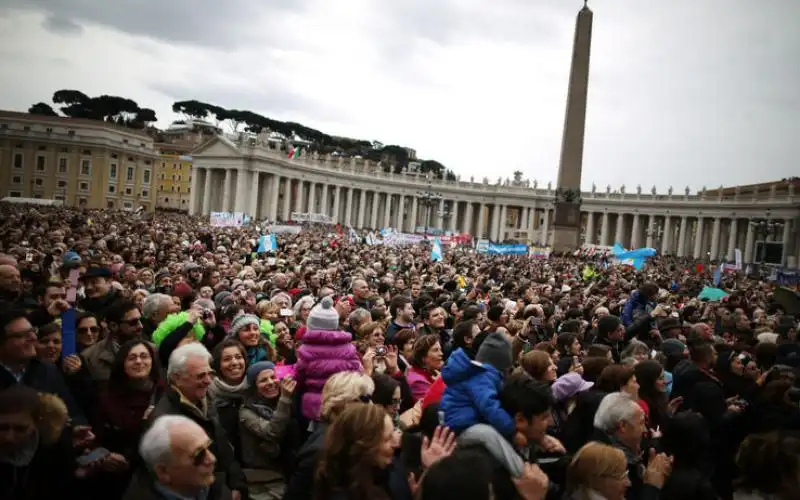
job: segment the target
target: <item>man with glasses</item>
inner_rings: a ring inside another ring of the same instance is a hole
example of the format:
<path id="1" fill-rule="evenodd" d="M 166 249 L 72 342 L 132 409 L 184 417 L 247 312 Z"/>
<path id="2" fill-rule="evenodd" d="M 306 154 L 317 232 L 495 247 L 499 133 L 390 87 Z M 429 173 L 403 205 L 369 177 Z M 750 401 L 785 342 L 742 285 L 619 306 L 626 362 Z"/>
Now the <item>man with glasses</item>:
<path id="1" fill-rule="evenodd" d="M 218 485 L 209 500 L 224 499 L 239 500 L 246 497 L 245 493 L 247 489 L 245 477 L 240 465 L 233 456 L 233 449 L 219 420 L 215 407 L 208 402 L 208 389 L 212 382 L 213 371 L 210 365 L 211 355 L 201 343 L 189 343 L 179 347 L 172 352 L 169 358 L 167 377 L 170 387 L 157 403 L 150 417 L 153 422 L 166 415 L 180 415 L 191 420 L 203 430 L 213 442 L 208 446 L 216 459 L 214 474 Z"/>
<path id="2" fill-rule="evenodd" d="M 143 329 L 140 312 L 134 303 L 126 299 L 120 299 L 111 305 L 107 311 L 105 318 L 108 330 L 108 335 L 104 341 L 98 342 L 84 350 L 81 355 L 92 379 L 97 382 L 108 382 L 116 353 L 123 344 L 132 339 L 141 337 Z"/>
<path id="3" fill-rule="evenodd" d="M 58 368 L 54 365 L 40 360 L 36 356 L 37 331 L 30 323 L 24 311 L 20 310 L 11 310 L 0 313 L 0 390 L 19 384 L 27 385 L 39 392 L 53 394 L 62 399 L 67 406 L 72 422 L 83 423 L 85 420 L 67 387 Z"/>
<path id="4" fill-rule="evenodd" d="M 139 448 L 140 454 L 146 466 L 146 471 L 142 471 L 134 477 L 124 498 L 134 500 L 156 500 L 191 499 L 200 500 L 220 498 L 220 485 L 216 484 L 214 471 L 217 459 L 212 450 L 213 442 L 203 428 L 189 418 L 179 415 L 166 415 L 157 418 L 142 437 Z"/>

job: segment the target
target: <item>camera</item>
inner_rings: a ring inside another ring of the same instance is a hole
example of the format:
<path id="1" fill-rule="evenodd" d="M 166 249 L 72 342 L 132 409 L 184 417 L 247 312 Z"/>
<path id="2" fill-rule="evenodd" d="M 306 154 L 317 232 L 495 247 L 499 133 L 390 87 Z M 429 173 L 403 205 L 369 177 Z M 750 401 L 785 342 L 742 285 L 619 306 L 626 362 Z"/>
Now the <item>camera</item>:
<path id="1" fill-rule="evenodd" d="M 375 349 L 375 353 L 376 357 L 385 357 L 387 350 L 385 346 L 377 346 Z"/>
<path id="2" fill-rule="evenodd" d="M 211 310 L 208 308 L 204 308 L 202 312 L 202 319 L 204 320 L 208 320 L 211 318 L 212 314 Z"/>

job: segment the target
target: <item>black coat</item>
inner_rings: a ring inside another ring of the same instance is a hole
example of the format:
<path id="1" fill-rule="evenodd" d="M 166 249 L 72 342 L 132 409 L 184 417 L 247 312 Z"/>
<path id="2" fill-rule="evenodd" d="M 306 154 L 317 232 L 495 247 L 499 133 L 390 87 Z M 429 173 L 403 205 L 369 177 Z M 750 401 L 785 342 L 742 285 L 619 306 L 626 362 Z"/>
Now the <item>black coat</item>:
<path id="1" fill-rule="evenodd" d="M 60 440 L 54 444 L 46 446 L 40 444 L 38 449 L 29 465 L 21 467 L 15 467 L 6 463 L 0 463 L 0 497 L 4 500 L 48 500 L 65 497 L 65 492 L 71 491 L 76 483 L 74 478 L 75 466 L 75 459 L 71 444 L 69 429 L 66 429 Z"/>
<path id="2" fill-rule="evenodd" d="M 39 392 L 53 394 L 62 399 L 67 407 L 70 417 L 75 424 L 85 424 L 87 420 L 69 390 L 60 370 L 53 364 L 34 358 L 29 363 L 22 378 L 21 383 Z M 8 388 L 18 383 L 14 376 L 4 368 L 0 366 L 0 390 Z"/>
<path id="3" fill-rule="evenodd" d="M 245 477 L 240 465 L 235 459 L 233 448 L 215 412 L 213 405 L 208 406 L 207 415 L 203 416 L 195 408 L 181 400 L 181 395 L 175 390 L 170 388 L 159 400 L 152 413 L 149 420 L 151 422 L 163 415 L 182 415 L 192 420 L 202 427 L 212 441 L 211 451 L 217 459 L 215 470 L 216 480 L 209 495 L 209 500 L 215 500 L 225 497 L 224 490 L 236 490 L 242 492 L 243 498 L 246 498 L 247 485 Z"/>

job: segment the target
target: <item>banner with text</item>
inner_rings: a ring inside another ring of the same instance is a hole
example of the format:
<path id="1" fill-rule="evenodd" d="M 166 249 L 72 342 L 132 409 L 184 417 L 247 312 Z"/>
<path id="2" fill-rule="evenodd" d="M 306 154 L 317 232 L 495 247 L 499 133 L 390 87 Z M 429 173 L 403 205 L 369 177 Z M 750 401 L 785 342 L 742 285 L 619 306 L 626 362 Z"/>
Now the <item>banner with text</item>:
<path id="1" fill-rule="evenodd" d="M 240 227 L 247 222 L 245 214 L 241 212 L 211 212 L 210 217 L 210 225 L 213 227 Z"/>
<path id="2" fill-rule="evenodd" d="M 327 224 L 333 223 L 332 217 L 324 214 L 318 213 L 310 213 L 292 212 L 290 217 L 291 221 L 298 222 L 328 223 Z"/>

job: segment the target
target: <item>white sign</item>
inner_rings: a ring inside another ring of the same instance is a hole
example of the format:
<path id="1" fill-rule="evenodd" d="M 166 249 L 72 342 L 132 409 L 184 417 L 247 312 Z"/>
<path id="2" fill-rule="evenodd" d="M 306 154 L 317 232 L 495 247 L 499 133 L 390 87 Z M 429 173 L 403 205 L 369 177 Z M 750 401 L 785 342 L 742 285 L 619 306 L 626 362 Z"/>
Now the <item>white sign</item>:
<path id="1" fill-rule="evenodd" d="M 333 223 L 332 217 L 324 214 L 316 213 L 309 213 L 291 212 L 290 219 L 295 222 L 303 222 L 326 223 Z"/>

